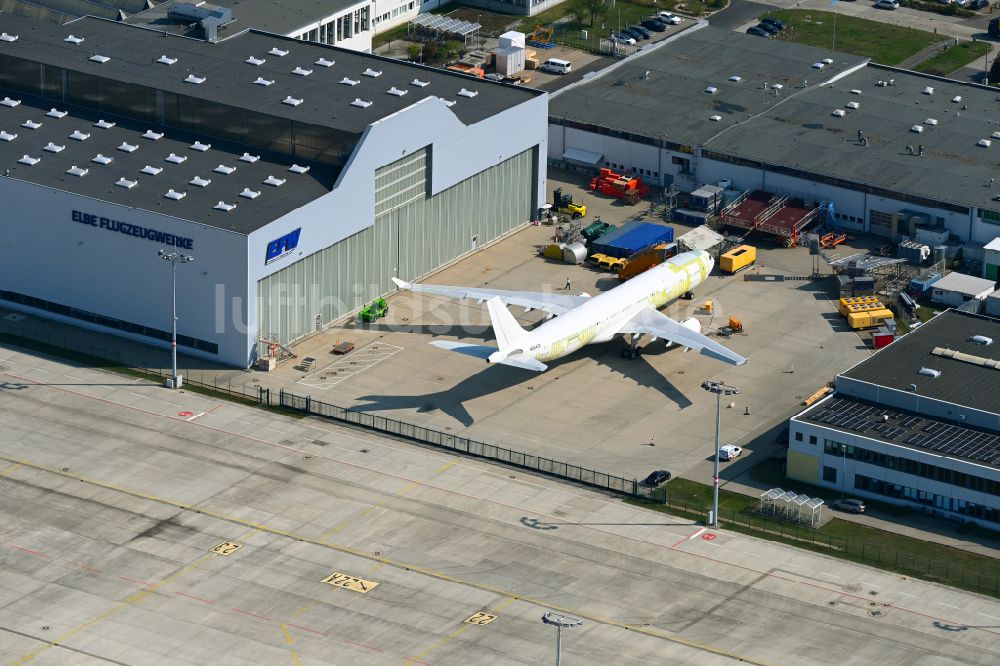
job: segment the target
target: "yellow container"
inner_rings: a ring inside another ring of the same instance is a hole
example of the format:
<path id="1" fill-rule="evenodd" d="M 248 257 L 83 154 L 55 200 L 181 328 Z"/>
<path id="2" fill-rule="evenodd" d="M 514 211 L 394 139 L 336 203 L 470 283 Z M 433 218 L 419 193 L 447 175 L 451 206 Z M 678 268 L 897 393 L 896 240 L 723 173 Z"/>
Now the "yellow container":
<path id="1" fill-rule="evenodd" d="M 723 273 L 733 274 L 753 264 L 756 259 L 756 248 L 746 245 L 741 245 L 721 255 L 719 262 L 719 268 Z"/>
<path id="2" fill-rule="evenodd" d="M 710 299 L 705 301 L 703 308 L 707 313 L 712 313 L 714 308 L 714 304 L 712 300 Z"/>
<path id="3" fill-rule="evenodd" d="M 565 243 L 555 243 L 547 246 L 544 250 L 544 256 L 552 259 L 561 260 L 563 255 L 563 250 L 565 247 Z"/>
<path id="4" fill-rule="evenodd" d="M 858 306 L 873 304 L 877 304 L 881 308 L 885 308 L 879 301 L 877 297 L 873 296 L 860 296 L 856 297 L 845 297 L 840 299 L 838 308 L 841 315 L 846 317 L 851 311 L 857 311 Z"/>
<path id="5" fill-rule="evenodd" d="M 847 315 L 848 324 L 854 329 L 872 328 L 882 325 L 886 319 L 894 318 L 892 310 L 884 309 L 871 310 L 860 312 L 852 312 Z"/>

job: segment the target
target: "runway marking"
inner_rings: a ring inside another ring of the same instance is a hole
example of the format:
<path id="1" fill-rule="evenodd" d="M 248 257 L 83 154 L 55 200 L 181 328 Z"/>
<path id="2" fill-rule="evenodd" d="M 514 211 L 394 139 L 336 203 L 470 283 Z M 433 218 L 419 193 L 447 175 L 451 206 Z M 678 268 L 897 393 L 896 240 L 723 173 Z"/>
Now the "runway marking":
<path id="1" fill-rule="evenodd" d="M 894 593 L 907 596 L 914 598 L 919 598 L 919 596 L 904 592 L 900 591 L 897 591 Z"/>
<path id="2" fill-rule="evenodd" d="M 345 639 L 342 639 L 344 643 L 357 646 L 366 649 L 373 651 L 373 652 L 384 653 L 384 650 L 371 646 L 361 643 Z"/>
<path id="3" fill-rule="evenodd" d="M 178 591 L 175 591 L 175 594 L 181 596 L 188 598 L 210 605 L 215 605 L 215 602 Z"/>
<path id="4" fill-rule="evenodd" d="M 50 557 L 46 554 L 38 551 L 23 547 L 15 545 L 9 546 L 14 549 L 44 558 Z"/>
<path id="5" fill-rule="evenodd" d="M 941 605 L 955 609 L 960 610 L 961 610 L 961 608 L 957 606 L 950 604 L 942 602 L 937 602 Z"/>
<path id="6" fill-rule="evenodd" d="M 274 621 L 274 619 L 269 617 L 257 614 L 246 610 L 233 607 L 231 610 L 237 613 L 243 614 L 249 616 L 266 621 Z"/>
<path id="7" fill-rule="evenodd" d="M 0 477 L 5 477 L 14 471 L 23 466 L 23 463 L 15 463 L 8 466 L 2 470 L 0 470 Z"/>
<path id="8" fill-rule="evenodd" d="M 331 364 L 300 379 L 297 383 L 323 390 L 329 389 L 350 378 L 367 370 L 403 350 L 405 348 L 383 342 L 373 342 L 338 359 Z"/>
<path id="9" fill-rule="evenodd" d="M 152 587 L 154 586 L 154 584 L 147 582 L 130 578 L 123 576 L 119 576 L 118 578 L 125 581 L 141 585 Z"/>
<path id="10" fill-rule="evenodd" d="M 329 636 L 328 633 L 302 626 L 291 623 L 287 623 L 288 626 L 296 628 L 304 631 L 323 636 Z"/>
<path id="11" fill-rule="evenodd" d="M 150 398 L 148 396 L 132 392 L 128 392 L 129 394 L 130 395 L 141 398 L 146 399 Z"/>
<path id="12" fill-rule="evenodd" d="M 78 377 L 64 373 L 64 376 L 70 379 L 83 382 L 84 380 Z"/>
<path id="13" fill-rule="evenodd" d="M 96 574 L 103 575 L 102 572 L 94 568 L 72 561 L 67 560 L 66 563 L 73 566 L 83 569 Z"/>
<path id="14" fill-rule="evenodd" d="M 425 656 L 446 644 L 474 625 L 464 624 L 446 638 L 441 639 L 413 657 L 408 658 L 403 662 L 403 666 L 408 666 L 412 664 L 425 664 L 419 659 Z"/>
<path id="15" fill-rule="evenodd" d="M 819 574 L 826 575 L 835 578 L 840 579 L 841 577 L 834 574 L 828 572 L 820 571 Z"/>
<path id="16" fill-rule="evenodd" d="M 312 599 L 301 607 L 293 612 L 293 616 L 297 616 L 303 614 L 307 610 L 321 602 L 316 599 Z"/>
<path id="17" fill-rule="evenodd" d="M 290 653 L 293 659 L 293 663 L 297 666 L 301 666 L 301 662 L 299 656 L 295 650 L 290 650 Z"/>
<path id="18" fill-rule="evenodd" d="M 866 585 L 873 588 L 879 588 L 880 586 L 870 583 L 863 581 L 861 581 L 861 584 Z"/>
<path id="19" fill-rule="evenodd" d="M 286 643 L 291 644 L 293 642 L 286 625 L 283 623 L 280 624 L 281 628 L 283 632 Z"/>
<path id="20" fill-rule="evenodd" d="M 705 528 L 701 528 L 693 534 L 683 537 L 670 546 L 668 547 L 672 549 L 684 542 L 694 538 L 707 530 Z"/>
<path id="21" fill-rule="evenodd" d="M 320 582 L 347 589 L 364 594 L 366 594 L 379 585 L 378 582 L 366 580 L 338 572 L 334 572 L 320 581 Z"/>
<path id="22" fill-rule="evenodd" d="M 228 556 L 242 548 L 243 544 L 229 541 L 225 541 L 212 548 L 210 552 L 213 552 L 222 556 Z"/>
<path id="23" fill-rule="evenodd" d="M 976 611 L 981 615 L 991 618 L 991 619 L 1000 620 L 1000 617 L 995 616 L 980 612 Z"/>
<path id="24" fill-rule="evenodd" d="M 195 420 L 200 417 L 205 415 L 207 413 L 205 412 L 199 412 L 199 413 L 189 416 L 186 420 L 190 422 Z"/>
<path id="25" fill-rule="evenodd" d="M 491 614 L 483 612 L 478 612 L 464 620 L 465 623 L 483 626 L 487 625 L 498 619 L 498 615 Z"/>
<path id="26" fill-rule="evenodd" d="M 687 540 L 692 540 L 696 538 L 703 533 L 707 531 L 707 528 L 701 528 L 696 532 L 687 538 L 689 539 Z"/>

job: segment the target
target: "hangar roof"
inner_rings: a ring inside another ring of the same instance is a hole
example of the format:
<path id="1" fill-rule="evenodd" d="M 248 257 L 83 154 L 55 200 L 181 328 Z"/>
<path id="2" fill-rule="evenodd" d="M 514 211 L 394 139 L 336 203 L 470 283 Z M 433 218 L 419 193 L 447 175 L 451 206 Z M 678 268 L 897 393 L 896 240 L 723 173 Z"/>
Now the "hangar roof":
<path id="1" fill-rule="evenodd" d="M 521 87 L 496 83 L 449 71 L 251 30 L 215 43 L 167 34 L 153 29 L 87 17 L 60 26 L 12 16 L 4 16 L 4 31 L 17 37 L 17 41 L 0 41 L 0 53 L 88 74 L 275 116 L 358 134 L 371 124 L 429 97 L 439 97 L 454 104 L 450 108 L 464 124 L 473 124 L 545 93 Z M 253 84 L 258 79 L 274 82 L 268 85 Z M 83 42 L 66 41 L 70 34 Z M 95 55 L 108 58 L 102 62 L 94 61 Z M 162 55 L 175 62 L 161 62 Z"/>
<path id="2" fill-rule="evenodd" d="M 1000 368 L 977 364 L 961 357 L 954 358 L 933 353 L 936 347 L 976 357 L 1000 360 L 1000 319 L 971 314 L 948 309 L 845 372 L 840 376 L 907 392 L 915 383 L 919 395 L 990 413 L 1000 412 Z M 984 336 L 994 341 L 986 346 L 973 341 L 972 336 Z M 921 367 L 941 371 L 937 377 L 920 374 Z"/>
<path id="3" fill-rule="evenodd" d="M 248 233 L 330 191 L 337 173 L 334 169 L 311 163 L 306 173 L 289 171 L 293 161 L 282 162 L 265 155 L 255 162 L 240 160 L 246 149 L 214 141 L 196 144 L 197 136 L 167 129 L 160 139 L 143 137 L 151 126 L 109 117 L 116 124 L 106 128 L 97 125 L 101 114 L 73 111 L 61 117 L 52 116 L 52 105 L 33 104 L 26 97 L 15 108 L 0 104 L 0 164 L 8 176 L 92 198 L 181 218 L 244 234 Z M 21 162 L 25 156 L 40 159 L 34 166 Z M 269 185 L 264 182 L 270 177 L 285 181 L 279 185 Z M 165 196 L 172 190 L 185 195 L 176 200 Z M 73 166 L 87 171 L 82 175 L 67 173 Z M 116 184 L 122 179 L 136 183 L 128 188 Z M 239 196 L 246 189 L 260 194 L 255 197 Z M 28 120 L 41 124 L 35 129 L 23 126 Z M 221 203 L 236 206 L 228 211 L 216 207 Z"/>
<path id="4" fill-rule="evenodd" d="M 1000 113 L 994 89 L 872 64 L 857 56 L 708 27 L 690 32 L 612 70 L 552 95 L 549 115 L 703 148 L 711 151 L 959 205 L 1000 209 L 987 183 L 989 174 L 1000 172 L 1000 139 L 991 136 L 1000 130 Z M 910 155 L 907 146 L 924 146 L 923 156 Z M 827 59 L 834 61 L 820 70 L 811 67 Z M 859 129 L 869 141 L 865 147 L 857 140 Z M 982 138 L 994 143 L 990 148 L 976 145 Z"/>

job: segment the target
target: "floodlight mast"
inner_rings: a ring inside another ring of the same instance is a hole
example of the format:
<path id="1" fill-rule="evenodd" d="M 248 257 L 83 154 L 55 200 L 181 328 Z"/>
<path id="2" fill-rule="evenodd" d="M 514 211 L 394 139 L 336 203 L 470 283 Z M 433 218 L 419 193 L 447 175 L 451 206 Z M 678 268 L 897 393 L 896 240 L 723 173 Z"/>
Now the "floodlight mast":
<path id="1" fill-rule="evenodd" d="M 178 263 L 189 263 L 195 260 L 193 256 L 175 251 L 167 252 L 161 248 L 157 255 L 162 259 L 171 263 L 172 313 L 171 347 L 172 365 L 172 376 L 164 383 L 168 388 L 177 389 L 181 388 L 183 381 L 177 370 L 177 319 L 176 276 L 176 267 Z"/>
<path id="2" fill-rule="evenodd" d="M 740 389 L 715 381 L 706 381 L 702 383 L 701 388 L 716 395 L 717 400 L 715 442 L 714 470 L 713 481 L 713 506 L 711 519 L 708 521 L 711 527 L 718 528 L 719 471 L 720 451 L 721 407 L 721 395 L 737 395 L 741 393 Z"/>
<path id="3" fill-rule="evenodd" d="M 573 627 L 582 625 L 583 621 L 579 619 L 555 613 L 547 612 L 542 617 L 543 623 L 556 626 L 557 630 L 557 635 L 556 666 L 561 666 L 561 631 L 563 627 Z"/>

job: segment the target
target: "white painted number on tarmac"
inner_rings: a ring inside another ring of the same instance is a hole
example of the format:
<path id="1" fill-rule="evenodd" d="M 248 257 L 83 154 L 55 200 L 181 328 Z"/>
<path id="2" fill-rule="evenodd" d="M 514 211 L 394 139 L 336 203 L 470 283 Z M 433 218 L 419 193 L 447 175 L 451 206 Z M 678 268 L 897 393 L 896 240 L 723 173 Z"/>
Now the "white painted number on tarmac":
<path id="1" fill-rule="evenodd" d="M 365 594 L 380 584 L 378 582 L 366 580 L 338 572 L 335 572 L 322 580 L 321 582 Z"/>

